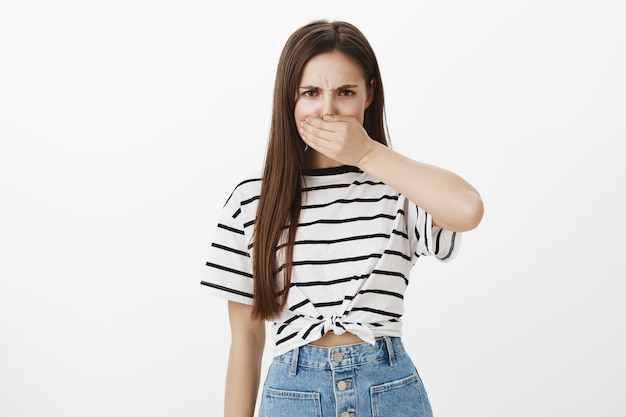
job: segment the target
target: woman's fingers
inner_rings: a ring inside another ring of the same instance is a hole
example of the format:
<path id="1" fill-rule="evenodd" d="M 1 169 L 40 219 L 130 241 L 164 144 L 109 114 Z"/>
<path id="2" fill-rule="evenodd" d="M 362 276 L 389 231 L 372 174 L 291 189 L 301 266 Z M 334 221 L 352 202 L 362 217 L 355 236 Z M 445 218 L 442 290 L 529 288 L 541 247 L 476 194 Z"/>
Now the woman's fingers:
<path id="1" fill-rule="evenodd" d="M 317 151 L 335 160 L 345 164 L 354 164 L 359 161 L 361 156 L 366 150 L 366 146 L 371 140 L 360 123 L 356 119 L 346 116 L 324 116 L 324 118 L 312 117 L 308 117 L 300 123 L 299 130 L 301 136 L 305 143 Z"/>

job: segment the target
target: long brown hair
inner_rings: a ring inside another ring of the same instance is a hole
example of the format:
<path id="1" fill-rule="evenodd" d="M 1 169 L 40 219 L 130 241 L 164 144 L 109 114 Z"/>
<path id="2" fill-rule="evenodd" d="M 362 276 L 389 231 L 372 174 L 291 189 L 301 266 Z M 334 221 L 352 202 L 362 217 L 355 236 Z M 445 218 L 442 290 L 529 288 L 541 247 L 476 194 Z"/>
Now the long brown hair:
<path id="1" fill-rule="evenodd" d="M 294 242 L 301 209 L 302 171 L 305 144 L 299 136 L 294 118 L 296 92 L 306 63 L 316 55 L 337 50 L 352 58 L 361 67 L 367 85 L 372 85 L 374 89 L 371 103 L 365 111 L 363 125 L 371 138 L 387 146 L 387 136 L 384 108 L 384 93 L 377 59 L 368 41 L 359 29 L 347 22 L 318 20 L 301 27 L 290 36 L 283 49 L 278 64 L 274 90 L 273 109 L 259 201 L 256 215 L 252 248 L 254 284 L 253 316 L 269 319 L 278 314 L 285 304 L 290 285 Z M 282 274 L 282 284 L 277 278 Z"/>

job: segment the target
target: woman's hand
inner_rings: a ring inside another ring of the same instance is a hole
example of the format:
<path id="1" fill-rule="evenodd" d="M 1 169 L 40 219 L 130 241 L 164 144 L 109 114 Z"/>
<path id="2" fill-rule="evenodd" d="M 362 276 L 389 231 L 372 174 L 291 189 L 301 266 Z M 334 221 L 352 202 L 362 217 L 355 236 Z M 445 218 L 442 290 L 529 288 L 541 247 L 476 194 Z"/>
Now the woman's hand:
<path id="1" fill-rule="evenodd" d="M 321 118 L 308 116 L 305 120 L 300 122 L 299 129 L 300 136 L 307 145 L 318 152 L 344 165 L 358 166 L 366 156 L 378 143 L 370 138 L 360 122 L 355 117 L 336 115 L 325 115 Z"/>

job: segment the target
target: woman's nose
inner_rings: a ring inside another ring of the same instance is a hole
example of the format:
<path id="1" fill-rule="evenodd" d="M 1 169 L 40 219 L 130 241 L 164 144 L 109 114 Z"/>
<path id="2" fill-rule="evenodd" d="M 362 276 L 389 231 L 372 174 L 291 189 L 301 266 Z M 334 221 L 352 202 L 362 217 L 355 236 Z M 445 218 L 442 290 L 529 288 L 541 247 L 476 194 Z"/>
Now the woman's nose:
<path id="1" fill-rule="evenodd" d="M 325 115 L 335 115 L 336 111 L 335 99 L 332 95 L 328 95 L 324 97 L 322 105 L 320 116 L 321 118 Z"/>

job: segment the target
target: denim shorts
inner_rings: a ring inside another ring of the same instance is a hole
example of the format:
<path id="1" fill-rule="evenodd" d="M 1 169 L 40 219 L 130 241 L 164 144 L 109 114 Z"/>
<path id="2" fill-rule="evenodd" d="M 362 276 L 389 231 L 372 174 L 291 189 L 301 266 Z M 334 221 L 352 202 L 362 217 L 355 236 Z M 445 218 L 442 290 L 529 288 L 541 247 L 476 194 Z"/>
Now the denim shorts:
<path id="1" fill-rule="evenodd" d="M 431 407 L 420 377 L 399 337 L 382 337 L 377 339 L 375 345 L 363 343 L 328 348 L 310 345 L 306 345 L 275 357 L 269 368 L 261 399 L 259 417 L 432 417 Z"/>

